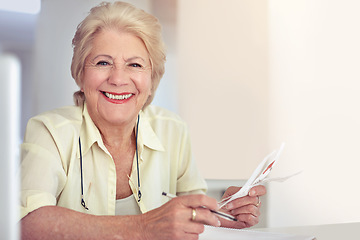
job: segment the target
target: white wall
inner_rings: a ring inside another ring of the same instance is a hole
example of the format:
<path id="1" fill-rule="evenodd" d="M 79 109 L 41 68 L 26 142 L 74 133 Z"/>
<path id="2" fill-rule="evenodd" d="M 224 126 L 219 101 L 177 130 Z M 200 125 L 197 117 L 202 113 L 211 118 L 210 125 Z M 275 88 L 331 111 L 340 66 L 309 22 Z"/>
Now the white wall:
<path id="1" fill-rule="evenodd" d="M 283 154 L 272 175 L 283 176 L 303 169 L 303 173 L 284 183 L 272 183 L 269 187 L 268 223 L 271 227 L 360 221 L 360 195 L 358 173 L 360 166 L 360 154 L 358 150 L 360 143 L 360 93 L 360 45 L 359 16 L 360 2 L 353 0 L 273 0 L 265 1 L 235 0 L 231 1 L 209 0 L 179 1 L 179 49 L 179 85 L 180 113 L 188 122 L 191 130 L 194 152 L 203 175 L 207 178 L 247 178 L 259 162 L 269 151 L 278 147 L 282 141 L 287 142 Z"/>
<path id="2" fill-rule="evenodd" d="M 270 54 L 269 65 L 270 117 L 269 121 L 270 145 L 274 146 L 283 139 L 287 142 L 283 158 L 274 173 L 281 175 L 299 169 L 305 169 L 302 174 L 283 184 L 272 184 L 270 188 L 269 223 L 276 226 L 333 223 L 341 222 L 360 221 L 360 190 L 359 186 L 360 152 L 360 113 L 359 109 L 360 97 L 360 33 L 359 29 L 360 17 L 360 2 L 352 0 L 270 0 L 269 5 L 269 31 L 270 39 L 269 46 Z"/>
<path id="3" fill-rule="evenodd" d="M 267 52 L 267 4 L 265 0 L 257 1 L 247 0 L 243 1 L 235 0 L 220 1 L 216 0 L 196 0 L 192 1 L 178 1 L 178 63 L 179 109 L 181 115 L 189 124 L 192 140 L 194 153 L 203 176 L 207 178 L 230 179 L 248 178 L 256 166 L 268 152 L 267 133 L 267 115 L 268 85 Z"/>
<path id="4" fill-rule="evenodd" d="M 77 25 L 82 19 L 90 8 L 84 1 L 72 1 L 68 0 L 62 1 L 49 0 L 47 1 L 42 1 L 41 11 L 38 18 L 38 23 L 36 28 L 34 56 L 34 69 L 32 82 L 30 83 L 33 87 L 33 107 L 32 111 L 34 115 L 44 111 L 65 105 L 73 104 L 72 99 L 72 93 L 77 89 L 75 83 L 70 74 L 70 67 L 72 55 L 72 50 L 71 41 Z"/>

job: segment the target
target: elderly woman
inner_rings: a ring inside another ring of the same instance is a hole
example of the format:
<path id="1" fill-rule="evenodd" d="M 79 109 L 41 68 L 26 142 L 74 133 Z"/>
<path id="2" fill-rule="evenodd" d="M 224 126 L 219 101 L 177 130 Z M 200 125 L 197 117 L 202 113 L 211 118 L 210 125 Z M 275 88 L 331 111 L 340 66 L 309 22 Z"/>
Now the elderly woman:
<path id="1" fill-rule="evenodd" d="M 188 131 L 185 123 L 176 115 L 166 110 L 150 105 L 164 70 L 165 55 L 163 43 L 161 39 L 161 28 L 156 18 L 127 3 L 115 3 L 104 3 L 92 9 L 90 13 L 78 27 L 73 40 L 74 51 L 71 68 L 73 77 L 80 89 L 74 96 L 76 106 L 66 107 L 44 113 L 31 119 L 28 124 L 22 148 L 21 169 L 22 173 L 21 202 L 21 226 L 23 239 L 197 239 L 199 234 L 204 230 L 204 224 L 240 228 L 251 226 L 258 222 L 259 210 L 259 196 L 265 194 L 265 188 L 261 186 L 251 189 L 251 195 L 231 202 L 222 210 L 235 216 L 239 221 L 231 221 L 218 217 L 209 210 L 217 210 L 218 206 L 216 200 L 205 195 L 206 185 L 199 173 L 192 157 Z M 161 195 L 162 191 L 180 196 L 171 200 Z M 231 188 L 224 195 L 228 195 L 239 189 Z"/>

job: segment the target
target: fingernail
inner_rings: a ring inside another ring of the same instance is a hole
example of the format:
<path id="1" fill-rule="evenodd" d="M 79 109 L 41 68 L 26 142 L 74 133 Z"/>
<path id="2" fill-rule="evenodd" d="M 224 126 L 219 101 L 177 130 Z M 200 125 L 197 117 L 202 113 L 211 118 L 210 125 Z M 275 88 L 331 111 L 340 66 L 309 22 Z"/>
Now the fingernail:
<path id="1" fill-rule="evenodd" d="M 218 222 L 217 226 L 220 227 L 221 225 L 221 223 L 219 219 Z"/>

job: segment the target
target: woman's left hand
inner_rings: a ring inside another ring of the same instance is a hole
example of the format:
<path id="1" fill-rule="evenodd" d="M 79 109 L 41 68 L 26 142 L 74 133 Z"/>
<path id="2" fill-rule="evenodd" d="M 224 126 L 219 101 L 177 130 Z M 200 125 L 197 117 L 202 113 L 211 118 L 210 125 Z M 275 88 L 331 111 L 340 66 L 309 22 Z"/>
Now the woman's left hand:
<path id="1" fill-rule="evenodd" d="M 250 227 L 256 225 L 259 221 L 261 202 L 260 197 L 266 194 L 266 188 L 261 185 L 251 188 L 248 195 L 234 200 L 225 205 L 221 210 L 222 211 L 236 217 L 239 221 L 232 221 L 221 218 L 219 218 L 221 222 L 221 227 L 236 228 L 245 228 Z M 224 194 L 223 199 L 237 192 L 241 188 L 237 187 L 229 187 Z"/>

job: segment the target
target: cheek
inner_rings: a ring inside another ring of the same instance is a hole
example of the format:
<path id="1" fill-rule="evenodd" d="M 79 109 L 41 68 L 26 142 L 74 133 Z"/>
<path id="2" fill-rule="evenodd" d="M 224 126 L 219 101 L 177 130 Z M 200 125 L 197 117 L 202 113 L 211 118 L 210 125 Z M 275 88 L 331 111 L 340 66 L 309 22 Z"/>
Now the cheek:
<path id="1" fill-rule="evenodd" d="M 89 91 L 96 90 L 99 85 L 100 85 L 101 81 L 101 80 L 96 74 L 92 73 L 91 74 L 86 71 L 85 70 L 83 77 L 83 79 L 81 89 L 84 91 Z"/>
<path id="2" fill-rule="evenodd" d="M 143 99 L 145 96 L 146 98 L 151 95 L 151 91 L 152 85 L 151 76 L 144 75 L 133 79 L 133 82 L 141 95 L 142 95 Z"/>

